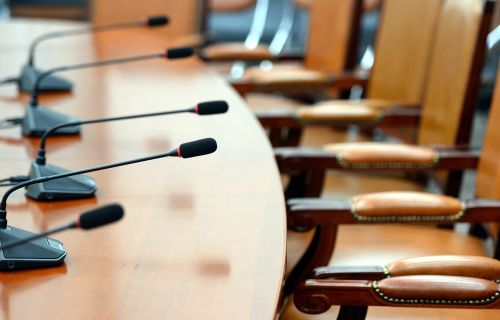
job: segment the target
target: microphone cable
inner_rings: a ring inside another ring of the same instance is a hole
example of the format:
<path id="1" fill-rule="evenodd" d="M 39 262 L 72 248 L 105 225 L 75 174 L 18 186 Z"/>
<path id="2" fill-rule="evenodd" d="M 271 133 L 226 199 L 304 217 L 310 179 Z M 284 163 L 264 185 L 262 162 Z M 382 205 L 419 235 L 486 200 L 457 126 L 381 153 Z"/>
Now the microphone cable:
<path id="1" fill-rule="evenodd" d="M 1 120 L 0 121 L 0 130 L 4 129 L 8 129 L 16 127 L 22 124 L 23 118 L 21 117 L 17 117 L 15 118 L 8 118 Z"/>
<path id="2" fill-rule="evenodd" d="M 19 183 L 21 183 L 30 180 L 30 177 L 28 176 L 11 176 L 11 177 L 0 179 L 0 187 L 4 187 L 13 186 Z"/>
<path id="3" fill-rule="evenodd" d="M 10 77 L 12 78 L 7 78 L 0 80 L 0 85 L 2 85 L 14 83 L 19 83 L 20 79 L 17 77 Z"/>

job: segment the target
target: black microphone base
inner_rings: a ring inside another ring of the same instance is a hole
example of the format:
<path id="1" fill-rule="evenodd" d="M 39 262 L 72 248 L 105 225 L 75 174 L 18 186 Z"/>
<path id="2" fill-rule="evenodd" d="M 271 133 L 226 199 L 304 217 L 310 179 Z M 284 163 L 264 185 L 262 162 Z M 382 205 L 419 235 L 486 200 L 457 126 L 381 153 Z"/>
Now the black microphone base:
<path id="1" fill-rule="evenodd" d="M 51 75 L 49 75 L 42 80 L 39 85 L 39 92 L 69 92 L 72 90 L 73 84 L 69 81 L 63 78 Z M 31 93 L 33 88 L 36 81 L 37 76 L 42 72 L 34 67 L 29 65 L 25 65 L 21 71 L 21 76 L 19 82 L 19 91 L 29 93 Z"/>
<path id="2" fill-rule="evenodd" d="M 44 132 L 55 126 L 70 122 L 79 121 L 79 119 L 62 114 L 40 106 L 35 107 L 28 105 L 26 109 L 26 113 L 22 122 L 22 132 L 24 136 L 33 136 L 38 137 L 42 136 Z M 80 126 L 76 126 L 72 127 L 62 128 L 56 131 L 53 135 L 74 135 L 80 133 Z"/>
<path id="3" fill-rule="evenodd" d="M 0 249 L 0 270 L 5 271 L 9 271 L 23 269 L 30 269 L 51 267 L 59 265 L 63 262 L 67 254 L 63 245 L 60 241 L 44 237 L 7 249 Z M 35 234 L 21 229 L 8 226 L 6 229 L 0 229 L 0 245 L 5 245 L 13 242 L 17 240 L 27 238 Z"/>
<path id="4" fill-rule="evenodd" d="M 78 175 L 59 179 L 46 182 L 29 185 L 26 189 L 26 195 L 33 199 L 41 201 L 51 201 L 64 200 L 79 199 L 93 197 L 97 189 L 96 184 L 94 179 L 88 176 L 82 175 Z M 35 162 L 32 162 L 29 174 L 30 179 L 34 179 L 42 177 L 65 173 L 70 171 L 50 164 L 40 165 Z"/>

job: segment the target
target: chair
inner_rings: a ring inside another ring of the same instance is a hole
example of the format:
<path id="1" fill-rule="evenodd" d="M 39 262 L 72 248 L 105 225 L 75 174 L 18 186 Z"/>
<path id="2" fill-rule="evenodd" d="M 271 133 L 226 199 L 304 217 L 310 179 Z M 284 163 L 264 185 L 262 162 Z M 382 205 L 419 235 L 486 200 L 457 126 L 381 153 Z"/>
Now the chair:
<path id="1" fill-rule="evenodd" d="M 355 65 L 357 38 L 357 32 L 362 5 L 362 0 L 314 0 L 310 6 L 310 24 L 307 49 L 303 59 L 303 65 L 278 65 L 269 70 L 263 70 L 257 67 L 247 69 L 243 77 L 236 79 L 231 79 L 231 84 L 241 94 L 252 92 L 268 92 L 277 91 L 286 92 L 307 91 L 307 87 L 315 91 L 324 88 L 323 72 L 330 73 L 336 73 L 353 69 Z M 292 84 L 293 88 L 289 87 L 287 82 L 283 87 L 275 80 L 284 78 L 295 80 Z M 272 80 L 273 84 L 268 83 Z"/>
<path id="2" fill-rule="evenodd" d="M 419 127 L 417 141 L 418 145 L 442 145 L 439 153 L 422 146 L 402 145 L 389 143 L 345 144 L 340 143 L 327 145 L 322 149 L 304 148 L 275 148 L 276 157 L 281 170 L 294 176 L 287 190 L 287 197 L 317 196 L 321 194 L 326 169 L 344 169 L 361 171 L 398 169 L 410 171 L 425 169 L 451 169 L 444 164 L 451 159 L 446 157 L 457 152 L 469 143 L 480 71 L 484 55 L 486 37 L 495 3 L 489 0 L 483 5 L 481 0 L 447 0 L 440 17 L 423 105 L 421 111 L 406 107 L 393 107 L 377 113 L 374 118 L 372 111 L 366 112 L 364 121 L 373 124 L 374 119 L 385 129 L 391 125 L 400 125 L 405 124 Z M 350 123 L 352 116 L 362 112 L 353 104 L 348 102 L 332 109 L 332 105 L 320 106 L 300 111 L 304 118 L 316 121 L 335 120 L 327 123 Z M 281 130 L 271 130 L 271 140 L 274 145 L 298 143 L 301 127 L 292 124 L 289 119 L 277 117 L 271 121 L 293 129 L 285 136 Z M 445 187 L 445 194 L 458 195 L 463 170 L 457 167 L 448 178 Z M 380 106 L 375 106 L 375 101 L 372 109 L 365 107 L 370 110 L 380 110 Z M 464 35 L 458 42 L 449 39 L 458 39 L 457 34 Z M 301 123 L 295 118 L 295 123 Z"/>
<path id="3" fill-rule="evenodd" d="M 500 166 L 498 162 L 498 153 L 497 142 L 500 135 L 500 129 L 496 124 L 500 118 L 500 83 L 497 83 L 495 94 L 490 112 L 484 146 L 478 163 L 469 167 L 477 167 L 476 199 L 463 201 L 447 196 L 418 192 L 386 192 L 357 195 L 349 199 L 292 199 L 287 202 L 289 226 L 298 230 L 314 229 L 314 235 L 306 252 L 287 277 L 285 288 L 285 294 L 292 293 L 301 282 L 298 295 L 306 294 L 307 299 L 297 298 L 301 304 L 314 300 L 306 287 L 317 283 L 303 280 L 312 275 L 314 279 L 324 278 L 343 278 L 371 280 L 383 278 L 378 274 L 368 274 L 375 269 L 371 267 L 349 269 L 353 272 L 345 277 L 341 273 L 348 273 L 346 268 L 329 268 L 318 269 L 312 273 L 315 268 L 329 265 L 333 254 L 334 264 L 355 265 L 354 261 L 369 260 L 368 264 L 372 265 L 373 260 L 388 259 L 398 259 L 427 254 L 440 255 L 460 254 L 475 255 L 486 255 L 488 245 L 471 236 L 461 235 L 449 230 L 440 230 L 421 224 L 441 222 L 456 223 L 462 222 L 477 223 L 495 222 L 495 228 L 489 228 L 488 239 L 493 240 L 492 256 L 499 260 L 500 254 L 498 222 L 500 221 Z M 387 301 L 382 295 L 372 301 L 369 292 L 362 289 L 362 284 L 356 295 L 367 298 L 359 300 L 368 305 L 375 305 L 375 300 L 381 305 L 393 305 L 392 301 Z M 477 158 L 474 153 L 464 151 L 462 156 L 449 161 L 449 166 L 458 166 Z M 356 225 L 347 238 L 341 234 L 346 225 Z M 349 286 L 346 281 L 344 289 L 338 288 L 337 294 Z M 413 306 L 415 302 L 409 302 L 405 306 Z M 371 252 L 373 257 L 365 259 Z M 373 285 L 373 281 L 363 283 Z M 456 306 L 454 302 L 448 306 Z"/>
<path id="4" fill-rule="evenodd" d="M 370 306 L 407 307 L 430 308 L 428 307 L 500 309 L 500 261 L 483 257 L 461 256 L 431 256 L 398 261 L 382 267 L 378 266 L 361 268 L 317 268 L 311 278 L 299 286 L 294 295 L 295 304 L 302 312 L 310 314 L 317 314 L 327 311 L 331 305 L 342 305 L 337 319 L 364 320 Z"/>

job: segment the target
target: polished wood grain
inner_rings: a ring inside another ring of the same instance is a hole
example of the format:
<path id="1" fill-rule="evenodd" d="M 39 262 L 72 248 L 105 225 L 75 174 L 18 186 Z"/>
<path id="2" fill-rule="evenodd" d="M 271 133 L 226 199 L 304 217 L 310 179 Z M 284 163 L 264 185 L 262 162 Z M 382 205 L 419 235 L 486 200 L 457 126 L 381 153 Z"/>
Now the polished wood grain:
<path id="1" fill-rule="evenodd" d="M 92 0 L 90 6 L 90 16 L 92 23 L 98 24 L 109 23 L 113 23 L 132 20 L 138 17 L 144 17 L 153 15 L 164 14 L 168 15 L 171 19 L 168 28 L 162 31 L 169 36 L 184 36 L 199 33 L 203 27 L 202 23 L 204 11 L 204 0 L 182 0 L 184 1 L 166 0 L 131 1 L 123 0 L 106 0 L 106 1 Z"/>
<path id="2" fill-rule="evenodd" d="M 442 0 L 411 0 L 407 1 L 391 0 L 385 0 L 383 6 L 379 29 L 377 35 L 375 49 L 375 59 L 366 97 L 372 99 L 380 99 L 405 103 L 421 103 L 424 92 L 429 62 L 432 53 L 433 39 Z"/>
<path id="3" fill-rule="evenodd" d="M 173 109 L 212 99 L 226 99 L 231 106 L 227 115 L 200 118 L 190 114 L 87 126 L 80 137 L 52 138 L 48 143 L 48 162 L 71 170 L 163 152 L 183 142 L 204 137 L 215 137 L 220 149 L 211 156 L 192 159 L 164 159 L 92 174 L 98 185 L 97 197 L 86 200 L 43 203 L 27 199 L 21 190 L 13 194 L 7 207 L 10 225 L 37 232 L 61 225 L 82 211 L 99 205 L 116 202 L 123 204 L 126 211 L 125 219 L 116 225 L 91 232 L 68 232 L 54 236 L 65 243 L 68 254 L 65 264 L 57 268 L 1 274 L 0 318 L 9 319 L 273 319 L 283 276 L 285 249 L 285 209 L 279 176 L 267 138 L 242 100 L 218 75 L 204 67 L 196 58 L 176 62 L 154 61 L 85 70 L 62 74 L 75 82 L 74 94 L 43 95 L 41 103 L 51 109 L 85 119 Z M 39 64 L 44 67 L 159 51 L 168 46 L 168 39 L 155 33 L 133 30 L 79 38 L 75 47 L 65 46 L 60 50 L 40 49 Z M 26 174 L 40 140 L 23 138 L 18 128 L 0 132 L 0 176 Z M 0 117 L 22 115 L 28 96 L 17 94 L 15 87 L 1 87 L 0 92 Z M 16 74 L 26 57 L 23 44 L 18 51 L 0 51 L 0 75 Z M 3 32 L 0 47 L 19 41 Z M 2 31 L 9 31 L 9 25 L 2 24 Z"/>

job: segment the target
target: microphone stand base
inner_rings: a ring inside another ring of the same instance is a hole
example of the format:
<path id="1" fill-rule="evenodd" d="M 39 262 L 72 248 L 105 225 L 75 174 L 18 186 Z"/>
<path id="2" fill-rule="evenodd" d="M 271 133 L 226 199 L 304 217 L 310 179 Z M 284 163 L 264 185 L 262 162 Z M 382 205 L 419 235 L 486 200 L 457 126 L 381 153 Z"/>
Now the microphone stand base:
<path id="1" fill-rule="evenodd" d="M 55 126 L 70 122 L 79 121 L 79 119 L 62 114 L 40 106 L 35 107 L 28 105 L 26 109 L 26 113 L 22 122 L 22 132 L 24 136 L 30 136 L 39 137 L 43 135 L 45 131 Z M 80 133 L 80 126 L 76 126 L 72 127 L 62 128 L 56 131 L 53 135 L 74 135 Z"/>
<path id="2" fill-rule="evenodd" d="M 26 189 L 26 195 L 33 199 L 41 201 L 51 201 L 64 200 L 79 199 L 93 197 L 97 189 L 96 184 L 94 179 L 88 176 L 82 175 L 72 176 L 46 182 L 29 185 Z M 30 170 L 29 175 L 30 179 L 34 179 L 42 177 L 65 173 L 70 171 L 50 164 L 41 165 L 33 161 Z"/>
<path id="3" fill-rule="evenodd" d="M 23 269 L 30 269 L 52 267 L 59 265 L 63 262 L 67 254 L 62 242 L 50 238 L 44 237 L 7 249 L 0 249 L 0 270 L 5 271 L 9 271 Z M 0 229 L 0 245 L 4 245 L 9 243 L 35 235 L 35 234 L 24 230 L 8 226 L 6 229 Z"/>
<path id="4" fill-rule="evenodd" d="M 49 75 L 42 80 L 39 86 L 39 92 L 71 92 L 73 86 L 72 82 L 57 76 Z M 31 93 L 33 88 L 36 81 L 37 76 L 42 72 L 34 67 L 29 65 L 25 65 L 21 71 L 21 75 L 19 81 L 19 92 Z"/>

